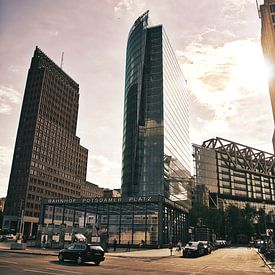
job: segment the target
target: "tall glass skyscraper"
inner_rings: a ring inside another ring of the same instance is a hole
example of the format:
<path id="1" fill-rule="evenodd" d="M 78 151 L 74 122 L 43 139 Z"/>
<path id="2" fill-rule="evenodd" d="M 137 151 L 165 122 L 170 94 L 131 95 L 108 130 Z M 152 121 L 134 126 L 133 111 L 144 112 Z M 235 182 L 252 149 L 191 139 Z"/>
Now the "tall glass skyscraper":
<path id="1" fill-rule="evenodd" d="M 148 11 L 136 20 L 130 31 L 128 38 L 126 60 L 125 92 L 124 109 L 123 147 L 122 170 L 122 196 L 137 196 L 160 195 L 175 201 L 187 201 L 188 185 L 190 174 L 189 116 L 188 111 L 188 93 L 183 75 L 167 36 L 162 25 L 152 26 L 148 24 L 149 15 Z"/>

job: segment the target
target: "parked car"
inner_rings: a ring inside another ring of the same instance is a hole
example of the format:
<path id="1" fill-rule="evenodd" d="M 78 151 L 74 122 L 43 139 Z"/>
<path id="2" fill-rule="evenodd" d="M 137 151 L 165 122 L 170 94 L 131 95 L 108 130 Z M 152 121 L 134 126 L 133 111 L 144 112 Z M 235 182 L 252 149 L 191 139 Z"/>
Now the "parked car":
<path id="1" fill-rule="evenodd" d="M 264 241 L 259 239 L 258 239 L 254 241 L 254 247 L 256 248 L 260 248 L 264 243 Z"/>
<path id="2" fill-rule="evenodd" d="M 210 242 L 206 241 L 200 241 L 203 243 L 204 247 L 204 254 L 206 255 L 211 254 L 212 250 L 212 244 L 211 246 Z"/>
<path id="3" fill-rule="evenodd" d="M 183 249 L 183 257 L 196 257 L 201 256 L 205 254 L 205 248 L 203 242 L 199 241 L 195 242 L 196 241 L 190 241 L 192 242 L 188 242 L 186 246 Z"/>
<path id="4" fill-rule="evenodd" d="M 9 234 L 5 235 L 5 240 L 16 240 L 16 236 L 12 234 Z"/>
<path id="5" fill-rule="evenodd" d="M 93 262 L 97 265 L 99 265 L 101 261 L 105 260 L 103 248 L 99 245 L 75 243 L 64 249 L 63 249 L 59 252 L 58 257 L 59 261 L 70 260 L 76 261 L 79 265 L 83 262 Z"/>
<path id="6" fill-rule="evenodd" d="M 222 248 L 227 246 L 227 241 L 225 240 L 216 240 L 214 244 L 216 248 Z"/>

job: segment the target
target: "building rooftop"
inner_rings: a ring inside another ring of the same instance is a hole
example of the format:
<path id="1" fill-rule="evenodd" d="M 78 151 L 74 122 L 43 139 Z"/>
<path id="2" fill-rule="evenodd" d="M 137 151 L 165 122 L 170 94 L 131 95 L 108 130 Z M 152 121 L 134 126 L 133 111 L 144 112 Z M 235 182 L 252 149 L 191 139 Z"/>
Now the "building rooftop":
<path id="1" fill-rule="evenodd" d="M 253 172 L 257 172 L 262 174 L 269 175 L 274 174 L 275 166 L 275 155 L 264 151 L 235 142 L 218 137 L 203 141 L 202 147 L 206 148 L 213 149 L 224 154 L 228 156 L 228 160 L 234 165 L 236 169 L 247 170 Z"/>

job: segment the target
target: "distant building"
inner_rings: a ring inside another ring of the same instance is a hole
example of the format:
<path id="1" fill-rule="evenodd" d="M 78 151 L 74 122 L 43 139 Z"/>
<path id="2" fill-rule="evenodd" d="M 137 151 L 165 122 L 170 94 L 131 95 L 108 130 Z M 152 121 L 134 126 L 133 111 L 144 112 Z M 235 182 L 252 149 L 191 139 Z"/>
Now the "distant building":
<path id="1" fill-rule="evenodd" d="M 269 77 L 269 89 L 272 107 L 274 120 L 275 123 L 275 0 L 264 0 L 264 4 L 260 6 L 260 14 L 262 26 L 261 31 L 261 40 L 263 52 L 266 61 L 269 66 L 271 66 L 271 74 Z M 275 132 L 274 130 L 273 139 L 273 147 L 275 152 Z"/>
<path id="2" fill-rule="evenodd" d="M 103 193 L 104 189 L 99 187 L 98 185 L 86 181 L 86 182 L 82 184 L 81 189 L 81 197 L 87 198 L 92 197 L 102 197 L 104 192 Z"/>
<path id="3" fill-rule="evenodd" d="M 79 100 L 79 85 L 73 80 L 44 53 L 36 46 L 28 74 L 22 106 L 16 141 L 4 213 L 3 230 L 15 232 L 21 231 L 26 236 L 36 235 L 40 210 L 41 200 L 45 198 L 70 197 L 81 198 L 81 188 L 86 180 L 88 150 L 80 145 L 80 140 L 76 135 Z"/>
<path id="4" fill-rule="evenodd" d="M 109 189 L 105 188 L 104 190 L 103 188 L 103 197 L 119 197 L 121 196 L 120 192 L 116 191 L 118 190 L 113 189 Z"/>
<path id="5" fill-rule="evenodd" d="M 275 211 L 275 155 L 231 141 L 217 137 L 203 142 L 203 145 L 193 145 L 193 151 L 195 170 L 195 198 L 210 207 L 224 209 L 231 204 L 243 208 L 248 203 L 257 209 L 261 208 L 265 209 L 266 213 L 270 213 Z"/>

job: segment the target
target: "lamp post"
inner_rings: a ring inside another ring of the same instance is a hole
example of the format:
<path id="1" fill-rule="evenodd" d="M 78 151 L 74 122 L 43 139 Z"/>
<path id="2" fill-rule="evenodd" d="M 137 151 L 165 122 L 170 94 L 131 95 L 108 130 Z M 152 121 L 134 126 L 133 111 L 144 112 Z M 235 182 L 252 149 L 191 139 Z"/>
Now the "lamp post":
<path id="1" fill-rule="evenodd" d="M 20 222 L 19 231 L 19 238 L 17 239 L 21 240 L 23 235 L 24 229 L 24 209 L 22 209 L 21 212 Z"/>

